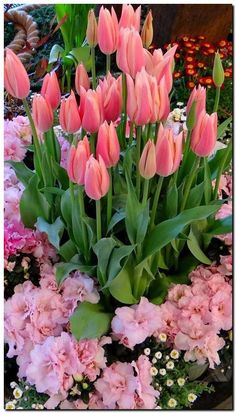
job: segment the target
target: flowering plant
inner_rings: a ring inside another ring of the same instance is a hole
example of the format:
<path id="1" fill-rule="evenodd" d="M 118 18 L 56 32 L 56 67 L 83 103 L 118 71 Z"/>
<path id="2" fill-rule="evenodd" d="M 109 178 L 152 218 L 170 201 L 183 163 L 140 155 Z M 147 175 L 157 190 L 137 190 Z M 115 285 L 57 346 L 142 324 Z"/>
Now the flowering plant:
<path id="1" fill-rule="evenodd" d="M 11 257 L 20 253 L 33 254 L 40 266 L 40 287 L 30 280 L 18 285 L 6 304 L 8 357 L 16 355 L 20 369 L 19 376 L 24 377 L 40 392 L 50 396 L 47 408 L 56 407 L 62 400 L 64 409 L 72 402 L 79 408 L 153 408 L 160 392 L 152 386 L 154 370 L 147 354 L 142 354 L 144 340 L 163 341 L 185 352 L 185 361 L 209 362 L 211 367 L 219 363 L 218 351 L 224 346 L 224 339 L 218 335 L 221 329 L 231 330 L 229 298 L 232 290 L 226 274 L 215 268 L 208 253 L 213 238 L 231 232 L 230 213 L 219 213 L 227 204 L 219 197 L 222 175 L 229 167 L 231 156 L 231 141 L 226 148 L 217 150 L 217 137 L 224 133 L 225 123 L 218 125 L 217 112 L 224 75 L 219 54 L 215 55 L 213 71 L 216 94 L 213 114 L 206 113 L 206 90 L 202 87 L 195 88 L 188 99 L 186 130 L 174 130 L 166 123 L 171 107 L 170 97 L 175 46 L 163 54 L 159 48 L 151 54 L 147 49 L 152 41 L 152 15 L 148 14 L 140 34 L 140 10 L 124 5 L 119 23 L 115 11 L 101 7 L 97 24 L 93 11 L 88 14 L 87 40 L 91 49 L 92 67 L 92 84 L 82 63 L 76 67 L 75 87 L 68 96 L 62 97 L 56 74 L 52 71 L 44 77 L 41 93 L 33 96 L 31 113 L 27 100 L 30 90 L 29 78 L 21 62 L 10 49 L 6 49 L 4 72 L 7 92 L 23 101 L 33 137 L 33 169 L 28 168 L 23 160 L 26 149 L 21 143 L 12 152 L 18 156 L 11 156 L 11 140 L 6 139 L 7 167 L 15 182 L 18 220 L 6 222 L 5 263 L 7 271 L 14 271 Z M 107 347 L 112 346 L 109 330 L 126 352 L 122 363 L 118 356 L 108 363 Z M 97 45 L 106 56 L 106 76 L 101 80 L 96 78 L 95 49 Z M 116 79 L 110 72 L 110 59 L 113 52 L 122 74 Z M 191 276 L 192 285 L 187 287 L 188 275 L 200 263 L 210 266 L 208 279 L 199 267 Z M 59 105 L 59 121 L 64 134 L 63 139 L 53 126 Z M 138 353 L 129 363 L 129 350 L 135 351 L 138 345 Z M 172 407 L 176 405 L 163 399 L 163 406 Z M 195 400 L 186 394 L 186 405 Z M 151 344 L 154 359 L 156 344 Z M 28 268 L 29 260 L 20 264 Z M 205 388 L 200 386 L 197 391 L 201 393 Z M 74 398 L 66 400 L 69 393 Z"/>

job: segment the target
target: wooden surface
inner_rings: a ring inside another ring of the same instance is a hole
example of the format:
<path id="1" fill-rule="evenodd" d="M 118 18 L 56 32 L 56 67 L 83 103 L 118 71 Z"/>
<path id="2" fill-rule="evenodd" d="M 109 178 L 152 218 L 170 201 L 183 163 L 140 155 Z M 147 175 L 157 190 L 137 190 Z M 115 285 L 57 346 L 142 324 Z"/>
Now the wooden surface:
<path id="1" fill-rule="evenodd" d="M 217 410 L 229 410 L 233 409 L 233 401 L 232 396 L 231 396 L 221 403 L 214 408 L 212 409 Z"/>

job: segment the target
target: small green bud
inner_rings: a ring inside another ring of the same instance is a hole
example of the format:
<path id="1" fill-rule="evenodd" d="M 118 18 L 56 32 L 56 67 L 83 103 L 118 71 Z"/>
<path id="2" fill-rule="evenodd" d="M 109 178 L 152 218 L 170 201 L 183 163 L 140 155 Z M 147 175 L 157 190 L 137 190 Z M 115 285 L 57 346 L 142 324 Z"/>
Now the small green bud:
<path id="1" fill-rule="evenodd" d="M 219 53 L 217 52 L 215 55 L 213 69 L 213 80 L 216 87 L 220 88 L 224 82 L 224 71 L 220 57 Z"/>
<path id="2" fill-rule="evenodd" d="M 188 130 L 191 131 L 194 127 L 196 123 L 196 106 L 197 102 L 194 100 L 192 104 L 189 112 L 187 117 L 186 124 Z"/>
<path id="3" fill-rule="evenodd" d="M 88 383 L 84 382 L 83 384 L 82 382 L 82 388 L 85 390 L 89 387 Z"/>

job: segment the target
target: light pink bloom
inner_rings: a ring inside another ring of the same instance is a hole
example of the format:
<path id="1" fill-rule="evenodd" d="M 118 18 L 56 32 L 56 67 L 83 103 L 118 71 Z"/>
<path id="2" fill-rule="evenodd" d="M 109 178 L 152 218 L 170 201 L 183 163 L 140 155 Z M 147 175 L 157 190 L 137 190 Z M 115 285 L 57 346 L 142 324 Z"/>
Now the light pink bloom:
<path id="1" fill-rule="evenodd" d="M 103 348 L 98 339 L 86 339 L 76 342 L 76 349 L 80 365 L 77 373 L 83 373 L 91 381 L 95 381 L 97 377 L 100 373 L 100 371 L 106 367 L 106 363 L 105 352 Z"/>
<path id="2" fill-rule="evenodd" d="M 232 327 L 232 296 L 223 291 L 218 291 L 213 297 L 210 304 L 211 316 L 213 324 L 219 328 L 217 329 L 230 330 Z"/>
<path id="3" fill-rule="evenodd" d="M 131 28 L 120 28 L 119 43 L 116 55 L 116 59 L 117 65 L 125 74 L 129 74 L 133 79 L 139 71 L 144 67 L 145 63 L 144 51 L 141 38 L 139 34 L 135 29 Z"/>
<path id="4" fill-rule="evenodd" d="M 154 409 L 156 404 L 156 400 L 159 396 L 159 391 L 155 390 L 152 385 L 152 377 L 150 373 L 150 368 L 151 370 L 152 365 L 147 356 L 141 355 L 136 362 L 131 363 L 134 368 L 137 375 L 137 387 L 136 391 L 137 395 L 135 397 L 136 405 L 135 409 Z"/>
<path id="5" fill-rule="evenodd" d="M 139 32 L 140 30 L 140 22 L 141 10 L 141 6 L 139 6 L 135 11 L 132 6 L 132 5 L 123 4 L 122 7 L 122 11 L 121 16 L 119 22 L 119 28 L 132 28 L 132 27 Z"/>

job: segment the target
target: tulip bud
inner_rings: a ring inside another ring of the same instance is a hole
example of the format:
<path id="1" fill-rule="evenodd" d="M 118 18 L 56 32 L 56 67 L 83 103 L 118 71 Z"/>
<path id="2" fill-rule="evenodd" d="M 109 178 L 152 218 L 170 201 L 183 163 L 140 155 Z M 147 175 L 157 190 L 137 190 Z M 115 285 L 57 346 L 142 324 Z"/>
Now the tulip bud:
<path id="1" fill-rule="evenodd" d="M 55 72 L 48 73 L 44 78 L 41 90 L 41 95 L 47 99 L 51 105 L 52 109 L 55 110 L 59 105 L 61 98 L 61 94 L 59 85 L 56 73 Z"/>
<path id="2" fill-rule="evenodd" d="M 102 101 L 101 92 L 99 86 L 96 91 L 90 89 L 86 92 L 82 86 L 80 89 L 80 114 L 82 122 L 82 127 L 90 133 L 94 133 L 98 131 L 99 127 L 103 120 Z"/>
<path id="3" fill-rule="evenodd" d="M 100 127 L 98 133 L 97 143 L 96 150 L 96 156 L 97 158 L 101 155 L 107 168 L 114 166 L 118 163 L 120 154 L 120 147 L 118 138 L 116 130 L 112 121 L 109 126 L 106 120 Z"/>
<path id="4" fill-rule="evenodd" d="M 121 16 L 119 22 L 119 29 L 124 28 L 132 28 L 132 27 L 137 31 L 139 32 L 140 30 L 140 22 L 141 10 L 141 6 L 139 6 L 134 12 L 132 5 L 123 4 L 122 7 L 122 11 Z"/>
<path id="5" fill-rule="evenodd" d="M 183 132 L 176 136 L 174 136 L 172 129 L 164 129 L 162 124 L 160 124 L 156 145 L 156 173 L 161 176 L 168 176 L 174 173 L 179 167 L 182 156 L 182 152 Z"/>
<path id="6" fill-rule="evenodd" d="M 154 142 L 149 139 L 144 147 L 139 163 L 139 167 L 140 175 L 146 179 L 150 179 L 155 175 L 156 171 L 156 153 L 155 146 Z"/>
<path id="7" fill-rule="evenodd" d="M 109 175 L 104 162 L 101 156 L 99 154 L 99 158 L 97 161 L 92 154 L 86 164 L 85 179 L 85 191 L 88 196 L 92 199 L 97 200 L 101 199 L 102 197 L 106 195 L 109 189 L 110 181 Z"/>
<path id="8" fill-rule="evenodd" d="M 91 154 L 90 151 L 89 141 L 86 135 L 83 139 L 78 142 L 77 147 L 73 145 L 71 146 L 68 158 L 67 169 L 68 175 L 71 181 L 78 184 L 79 185 L 84 185 L 84 181 L 86 166 L 86 164 Z"/>
<path id="9" fill-rule="evenodd" d="M 188 130 L 191 131 L 194 127 L 196 123 L 196 110 L 197 102 L 194 100 L 191 105 L 190 109 L 187 116 L 186 125 Z"/>
<path id="10" fill-rule="evenodd" d="M 44 133 L 45 132 L 51 128 L 53 124 L 53 112 L 50 104 L 46 98 L 39 94 L 35 94 L 33 98 L 32 107 L 32 114 L 34 122 L 36 127 L 39 131 Z"/>
<path id="11" fill-rule="evenodd" d="M 117 49 L 119 38 L 119 30 L 117 17 L 113 7 L 112 6 L 111 12 L 107 9 L 102 6 L 100 9 L 98 23 L 98 41 L 99 47 L 102 52 L 107 55 L 114 53 Z"/>
<path id="12" fill-rule="evenodd" d="M 101 91 L 103 108 L 104 112 L 104 120 L 111 121 L 115 122 L 121 114 L 122 106 L 122 85 L 121 76 L 117 79 L 113 78 L 111 74 L 109 73 L 104 79 L 99 81 L 99 84 Z"/>
<path id="13" fill-rule="evenodd" d="M 224 71 L 220 57 L 219 53 L 217 52 L 215 55 L 213 69 L 213 81 L 216 87 L 220 88 L 224 82 Z"/>
<path id="14" fill-rule="evenodd" d="M 90 87 L 90 81 L 86 70 L 83 64 L 82 63 L 78 65 L 76 69 L 75 82 L 75 88 L 77 93 L 79 94 L 80 93 L 80 89 L 81 85 L 85 90 L 88 90 Z"/>
<path id="15" fill-rule="evenodd" d="M 191 139 L 191 148 L 194 153 L 201 157 L 205 157 L 210 155 L 213 151 L 216 143 L 217 137 L 217 113 L 208 114 L 204 111 L 202 111 L 198 118 L 195 126 L 192 132 Z"/>
<path id="16" fill-rule="evenodd" d="M 206 106 L 206 89 L 203 87 L 199 85 L 198 88 L 195 86 L 191 93 L 187 103 L 186 113 L 188 115 L 192 106 L 193 101 L 197 102 L 196 103 L 196 117 L 203 111 L 201 110 L 205 110 Z"/>
<path id="17" fill-rule="evenodd" d="M 135 78 L 135 82 L 128 74 L 127 77 L 127 112 L 129 117 L 131 121 L 137 123 L 135 124 L 140 126 L 147 124 L 150 120 L 152 113 L 152 103 L 153 105 L 148 76 L 144 68 L 139 72 L 138 72 Z"/>
<path id="18" fill-rule="evenodd" d="M 116 59 L 117 65 L 124 73 L 129 74 L 133 79 L 137 73 L 141 71 L 145 64 L 145 60 L 144 51 L 141 38 L 139 34 L 135 29 L 131 28 L 132 29 L 126 28 L 120 28 L 120 38 L 119 45 L 117 50 Z"/>
<path id="19" fill-rule="evenodd" d="M 151 45 L 153 38 L 153 21 L 152 12 L 150 9 L 149 12 L 146 17 L 142 30 L 141 35 L 142 42 L 144 47 L 147 48 Z"/>
<path id="20" fill-rule="evenodd" d="M 67 132 L 72 134 L 76 132 L 80 129 L 81 123 L 81 121 L 75 96 L 73 91 L 72 90 L 70 96 L 66 99 L 64 98 L 61 103 L 60 111 L 59 116 L 60 124 L 63 130 Z"/>
<path id="21" fill-rule="evenodd" d="M 88 22 L 87 26 L 86 35 L 87 40 L 90 47 L 96 47 L 97 43 L 97 23 L 93 8 L 91 9 L 88 14 Z"/>
<path id="22" fill-rule="evenodd" d="M 6 48 L 6 53 L 4 65 L 4 86 L 8 93 L 12 96 L 19 99 L 24 99 L 29 95 L 30 87 L 30 83 L 28 75 L 21 61 L 11 49 Z"/>

